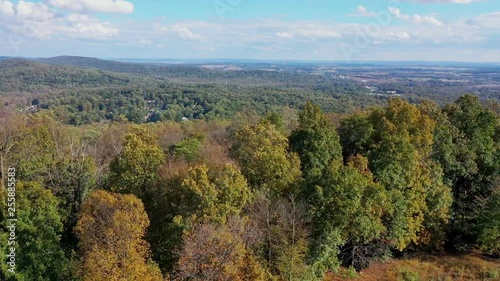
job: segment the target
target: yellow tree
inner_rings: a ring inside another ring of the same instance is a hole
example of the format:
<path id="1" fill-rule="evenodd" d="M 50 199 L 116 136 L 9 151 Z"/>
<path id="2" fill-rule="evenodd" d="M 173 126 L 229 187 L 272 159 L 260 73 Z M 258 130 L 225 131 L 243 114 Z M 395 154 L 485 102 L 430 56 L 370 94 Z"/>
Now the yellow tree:
<path id="1" fill-rule="evenodd" d="M 114 194 L 100 190 L 92 193 L 83 205 L 75 231 L 79 239 L 79 250 L 82 258 L 78 273 L 84 281 L 99 281 L 103 280 L 112 281 L 128 280 L 133 281 L 149 281 L 162 280 L 162 275 L 157 265 L 149 260 L 149 245 L 143 238 L 149 223 L 148 218 L 141 201 L 136 196 Z"/>
<path id="2" fill-rule="evenodd" d="M 130 128 L 123 141 L 123 147 L 121 152 L 110 164 L 110 168 L 109 185 L 113 191 L 117 192 L 133 194 L 141 198 L 145 196 L 147 191 L 154 182 L 157 177 L 158 170 L 163 162 L 165 157 L 156 137 L 151 131 L 143 127 L 135 126 Z"/>

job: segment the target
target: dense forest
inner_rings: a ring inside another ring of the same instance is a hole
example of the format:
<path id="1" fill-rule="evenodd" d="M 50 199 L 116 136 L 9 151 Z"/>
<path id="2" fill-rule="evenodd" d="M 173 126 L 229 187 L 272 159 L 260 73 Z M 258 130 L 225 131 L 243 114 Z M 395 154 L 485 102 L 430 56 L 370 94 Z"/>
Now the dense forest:
<path id="1" fill-rule="evenodd" d="M 42 110 L 54 111 L 57 119 L 67 124 L 76 125 L 90 124 L 95 122 L 127 120 L 136 123 L 167 121 L 180 121 L 184 118 L 210 120 L 232 118 L 237 113 L 247 109 L 253 109 L 261 114 L 286 107 L 298 108 L 304 100 L 311 100 L 321 105 L 324 110 L 331 112 L 346 112 L 356 109 L 384 103 L 384 99 L 367 96 L 361 86 L 349 81 L 329 79 L 325 77 L 311 75 L 277 74 L 260 71 L 234 72 L 224 72 L 204 70 L 197 67 L 181 66 L 168 67 L 163 73 L 147 75 L 127 73 L 128 67 L 123 68 L 121 73 L 104 71 L 100 69 L 46 64 L 23 60 L 0 60 L 0 99 L 1 106 L 7 106 L 12 109 L 23 110 L 33 105 Z"/>
<path id="2" fill-rule="evenodd" d="M 428 98 L 442 106 L 454 101 L 465 93 L 475 93 L 483 103 L 487 100 L 500 100 L 499 88 L 490 86 L 497 81 L 483 81 L 477 78 L 475 82 L 441 82 L 437 79 L 426 80 L 422 78 L 432 74 L 412 69 L 384 71 L 378 68 L 366 70 L 362 67 L 334 67 L 338 73 L 322 70 L 327 66 L 302 64 L 294 65 L 273 65 L 255 64 L 235 65 L 233 70 L 210 69 L 205 65 L 162 65 L 118 62 L 76 57 L 56 57 L 58 58 L 29 60 L 23 59 L 10 59 L 0 60 L 0 110 L 5 111 L 27 111 L 31 113 L 44 110 L 54 112 L 56 121 L 71 125 L 86 125 L 94 123 L 127 120 L 134 123 L 141 123 L 165 121 L 232 119 L 241 111 L 255 110 L 260 115 L 288 109 L 297 110 L 308 100 L 320 106 L 323 111 L 344 114 L 375 107 L 382 107 L 390 98 L 398 96 L 415 104 Z M 359 82 L 365 77 L 373 77 L 373 86 L 367 86 L 367 82 Z M 380 72 L 387 73 L 388 77 L 401 77 L 396 80 L 378 76 Z M 478 77 L 489 70 L 482 68 L 476 71 Z M 344 75 L 352 75 L 352 79 L 346 79 Z M 405 78 L 405 75 L 414 75 L 414 78 Z M 465 78 L 474 73 L 464 73 Z M 459 75 L 452 72 L 451 77 Z"/>
<path id="3" fill-rule="evenodd" d="M 5 256 L 9 255 L 12 246 L 8 244 L 12 229 L 8 224 L 9 207 L 15 206 L 17 222 L 15 232 L 16 274 L 9 273 L 9 264 L 2 263 L 1 280 L 328 280 L 340 275 L 355 278 L 374 264 L 421 255 L 432 256 L 475 254 L 486 261 L 500 258 L 500 119 L 497 102 L 484 103 L 475 95 L 464 95 L 449 104 L 439 104 L 425 99 L 379 98 L 352 92 L 358 86 L 347 81 L 316 81 L 335 90 L 312 91 L 310 86 L 295 87 L 292 79 L 289 87 L 220 85 L 207 83 L 190 84 L 167 78 L 132 76 L 95 70 L 17 61 L 4 61 L 0 63 L 2 92 L 12 89 L 17 93 L 5 94 L 0 132 L 0 152 L 3 198 L 0 202 L 0 245 Z M 434 275 L 432 280 L 500 280 L 500 266 L 482 266 L 478 273 L 464 266 L 460 275 Z M 412 269 L 393 267 L 383 280 L 428 280 Z M 8 99 L 16 99 L 38 108 L 29 114 L 13 109 Z M 161 117 L 146 116 L 152 110 L 148 103 L 160 109 Z M 39 81 L 23 78 L 32 75 L 40 68 Z"/>

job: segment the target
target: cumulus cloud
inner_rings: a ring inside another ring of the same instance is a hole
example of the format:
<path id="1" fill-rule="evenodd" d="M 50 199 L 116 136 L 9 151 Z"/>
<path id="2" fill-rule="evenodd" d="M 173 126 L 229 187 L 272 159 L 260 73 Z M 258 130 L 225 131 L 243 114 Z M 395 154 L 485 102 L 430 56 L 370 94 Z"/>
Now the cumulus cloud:
<path id="1" fill-rule="evenodd" d="M 5 17 L 13 17 L 24 20 L 29 21 L 45 21 L 53 17 L 55 13 L 46 5 L 42 3 L 36 3 L 30 2 L 20 1 L 16 4 L 9 1 L 0 1 L 0 14 Z"/>
<path id="2" fill-rule="evenodd" d="M 86 38 L 101 39 L 109 37 L 115 35 L 119 33 L 118 29 L 111 26 L 111 23 L 107 22 L 102 22 L 96 19 L 90 17 L 86 15 L 76 14 L 72 14 L 61 20 L 69 23 L 60 27 L 64 34 L 69 37 Z"/>
<path id="3" fill-rule="evenodd" d="M 418 24 L 426 23 L 429 24 L 436 26 L 442 26 L 443 24 L 442 22 L 434 17 L 428 16 L 421 16 L 417 14 L 415 15 L 413 15 L 413 21 Z"/>
<path id="4" fill-rule="evenodd" d="M 7 16 L 13 16 L 15 13 L 14 7 L 13 3 L 12 3 L 8 1 L 0 1 L 0 14 Z"/>
<path id="5" fill-rule="evenodd" d="M 366 7 L 365 7 L 361 5 L 357 7 L 357 11 L 360 13 L 367 13 L 367 11 Z"/>
<path id="6" fill-rule="evenodd" d="M 77 14 L 62 15 L 57 13 L 53 8 L 43 3 L 37 3 L 24 1 L 20 1 L 16 4 L 9 1 L 0 1 L 0 25 L 2 29 L 8 32 L 10 37 L 15 36 L 21 39 L 27 40 L 32 39 L 40 39 L 44 40 L 55 39 L 103 39 L 108 38 L 119 33 L 117 28 L 115 28 L 108 22 L 102 22 L 98 19 L 92 18 L 87 15 Z"/>
<path id="7" fill-rule="evenodd" d="M 436 26 L 443 26 L 443 22 L 442 22 L 436 18 L 431 16 L 422 16 L 418 14 L 412 15 L 405 14 L 401 13 L 400 9 L 392 7 L 388 9 L 390 13 L 396 17 L 396 18 L 404 20 L 411 21 L 416 24 L 428 24 Z"/>
<path id="8" fill-rule="evenodd" d="M 349 15 L 352 17 L 368 17 L 375 16 L 375 13 L 370 11 L 365 7 L 361 5 L 360 4 L 357 8 L 356 13 L 352 14 Z"/>
<path id="9" fill-rule="evenodd" d="M 99 12 L 106 13 L 129 14 L 134 11 L 134 5 L 130 2 L 123 0 L 48 0 L 48 3 L 56 7 L 67 10 L 80 13 L 86 13 Z"/>
<path id="10" fill-rule="evenodd" d="M 405 14 L 402 14 L 399 8 L 390 7 L 388 10 L 389 10 L 389 12 L 397 18 L 399 19 L 408 20 L 410 19 L 410 16 Z"/>
<path id="11" fill-rule="evenodd" d="M 46 21 L 54 16 L 54 12 L 46 5 L 40 3 L 36 3 L 21 1 L 19 1 L 16 7 L 17 16 L 23 19 L 31 20 L 36 21 Z"/>
<path id="12" fill-rule="evenodd" d="M 468 24 L 467 25 L 476 27 L 480 28 L 495 29 L 500 29 L 500 11 L 496 12 L 484 14 L 479 16 L 475 18 L 469 19 L 466 23 Z"/>
<path id="13" fill-rule="evenodd" d="M 180 24 L 172 24 L 174 25 L 156 27 L 156 30 L 161 33 L 172 33 L 176 34 L 178 38 L 185 40 L 199 40 L 203 38 L 201 35 L 190 30 L 186 25 Z"/>

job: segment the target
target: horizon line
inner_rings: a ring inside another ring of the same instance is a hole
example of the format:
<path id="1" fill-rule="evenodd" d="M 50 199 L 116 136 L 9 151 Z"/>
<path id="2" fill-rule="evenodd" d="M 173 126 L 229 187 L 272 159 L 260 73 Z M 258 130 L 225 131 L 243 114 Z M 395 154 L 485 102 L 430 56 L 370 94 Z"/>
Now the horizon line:
<path id="1" fill-rule="evenodd" d="M 329 60 L 307 59 L 267 59 L 245 58 L 173 58 L 151 57 L 100 57 L 77 55 L 60 55 L 44 57 L 32 56 L 8 56 L 0 55 L 0 58 L 25 59 L 49 59 L 65 57 L 97 59 L 111 61 L 125 62 L 129 60 L 161 60 L 170 61 L 191 62 L 195 61 L 199 62 L 218 61 L 253 62 L 284 62 L 307 63 L 342 63 L 347 64 L 370 63 L 441 63 L 458 64 L 462 63 L 469 64 L 489 64 L 500 65 L 500 61 L 461 61 L 445 60 L 441 61 L 437 60 L 350 60 Z"/>

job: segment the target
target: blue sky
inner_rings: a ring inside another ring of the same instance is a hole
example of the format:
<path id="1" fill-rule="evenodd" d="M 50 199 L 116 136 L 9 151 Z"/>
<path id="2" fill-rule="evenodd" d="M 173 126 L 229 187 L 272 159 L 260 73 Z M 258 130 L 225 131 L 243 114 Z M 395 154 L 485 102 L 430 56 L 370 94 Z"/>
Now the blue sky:
<path id="1" fill-rule="evenodd" d="M 333 60 L 350 61 L 363 60 L 474 61 L 500 62 L 500 0 L 356 0 L 350 1 L 318 0 L 84 0 L 0 0 L 0 56 L 16 56 L 47 57 L 61 55 L 74 55 L 111 58 L 215 58 L 293 60 Z"/>

